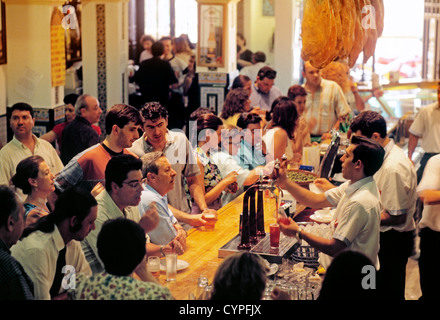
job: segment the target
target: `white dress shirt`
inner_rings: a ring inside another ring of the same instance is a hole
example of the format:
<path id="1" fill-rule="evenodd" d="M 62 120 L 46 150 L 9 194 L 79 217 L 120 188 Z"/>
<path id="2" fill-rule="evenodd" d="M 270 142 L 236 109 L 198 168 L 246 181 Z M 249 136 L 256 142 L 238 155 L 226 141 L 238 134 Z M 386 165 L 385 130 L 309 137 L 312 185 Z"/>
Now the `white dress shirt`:
<path id="1" fill-rule="evenodd" d="M 378 190 L 373 177 L 367 177 L 354 183 L 347 181 L 340 186 L 329 190 L 325 192 L 326 198 L 336 209 L 335 214 L 330 226 L 333 231 L 333 238 L 342 241 L 347 245 L 347 249 L 360 252 L 367 256 L 373 263 L 377 270 L 379 269 L 379 261 L 378 257 L 379 245 L 380 221 L 380 200 Z M 320 262 L 326 269 L 331 262 L 331 258 L 321 252 L 320 257 Z"/>
<path id="2" fill-rule="evenodd" d="M 417 191 L 419 192 L 425 190 L 440 190 L 440 154 L 435 156 L 431 157 L 428 161 L 424 171 L 423 176 L 418 186 Z M 421 219 L 419 223 L 419 227 L 423 228 L 427 227 L 436 232 L 440 232 L 440 205 L 431 205 L 425 204 L 423 210 Z"/>
<path id="3" fill-rule="evenodd" d="M 374 176 L 379 192 L 383 209 L 392 216 L 397 216 L 406 214 L 406 219 L 404 224 L 396 226 L 381 226 L 381 232 L 393 229 L 399 231 L 410 231 L 415 229 L 414 214 L 416 210 L 417 194 L 417 178 L 414 166 L 401 148 L 395 145 L 394 141 L 392 139 L 385 147 L 385 154 L 384 161 L 381 167 Z"/>
<path id="4" fill-rule="evenodd" d="M 104 223 L 109 220 L 123 217 L 135 221 L 137 224 L 140 220 L 140 215 L 137 206 L 129 206 L 125 208 L 123 213 L 115 203 L 107 191 L 108 190 L 103 190 L 96 198 L 98 205 L 97 219 L 95 221 L 95 230 L 92 230 L 85 239 L 81 242 L 84 253 L 89 263 L 93 273 L 104 272 L 104 266 L 98 255 L 97 240 L 99 233 Z"/>

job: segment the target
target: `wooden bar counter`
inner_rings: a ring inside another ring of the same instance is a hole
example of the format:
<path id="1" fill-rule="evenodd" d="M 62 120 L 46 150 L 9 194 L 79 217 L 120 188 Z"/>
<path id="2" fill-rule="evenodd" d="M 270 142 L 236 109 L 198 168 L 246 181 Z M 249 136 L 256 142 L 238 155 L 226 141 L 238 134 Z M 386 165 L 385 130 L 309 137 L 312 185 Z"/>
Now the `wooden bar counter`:
<path id="1" fill-rule="evenodd" d="M 216 271 L 223 259 L 217 257 L 219 249 L 239 233 L 239 225 L 240 215 L 242 211 L 243 194 L 219 210 L 218 211 L 218 220 L 213 231 L 204 231 L 198 228 L 193 228 L 188 231 L 187 238 L 187 247 L 186 252 L 177 258 L 189 263 L 189 267 L 185 269 L 178 271 L 176 281 L 166 282 L 166 273 L 162 270 L 159 280 L 161 284 L 169 288 L 173 296 L 177 300 L 188 300 L 191 293 L 196 294 L 198 276 L 203 275 L 208 277 L 210 284 L 212 281 Z M 265 229 L 268 233 L 270 223 L 276 221 L 275 213 L 276 207 L 275 199 L 273 197 L 264 203 Z"/>

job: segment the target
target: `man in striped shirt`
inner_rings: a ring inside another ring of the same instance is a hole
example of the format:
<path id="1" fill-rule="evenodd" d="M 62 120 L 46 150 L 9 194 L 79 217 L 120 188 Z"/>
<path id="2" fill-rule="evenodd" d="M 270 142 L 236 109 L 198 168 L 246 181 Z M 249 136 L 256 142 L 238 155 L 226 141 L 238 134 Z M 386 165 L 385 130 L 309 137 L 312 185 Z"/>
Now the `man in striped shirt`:
<path id="1" fill-rule="evenodd" d="M 347 102 L 341 87 L 335 82 L 321 78 L 320 70 L 314 67 L 307 61 L 304 65 L 303 75 L 306 80 L 304 87 L 308 94 L 306 102 L 305 116 L 308 122 L 316 123 L 310 133 L 313 140 L 317 141 L 320 137 L 323 140 L 331 138 L 330 131 L 333 129 L 339 130 L 339 125 L 347 120 L 351 110 Z"/>

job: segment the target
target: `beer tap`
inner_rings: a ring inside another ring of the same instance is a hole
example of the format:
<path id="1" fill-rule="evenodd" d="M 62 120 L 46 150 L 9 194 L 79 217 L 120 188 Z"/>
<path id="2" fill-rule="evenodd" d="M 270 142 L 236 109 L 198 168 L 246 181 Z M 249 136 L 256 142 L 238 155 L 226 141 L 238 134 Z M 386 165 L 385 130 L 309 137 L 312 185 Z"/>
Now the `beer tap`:
<path id="1" fill-rule="evenodd" d="M 241 227 L 241 241 L 237 248 L 240 249 L 249 250 L 251 247 L 251 243 L 256 243 L 259 237 L 263 237 L 267 234 L 264 229 L 264 191 L 268 190 L 276 200 L 276 209 L 278 212 L 278 197 L 275 192 L 276 189 L 282 196 L 282 189 L 275 185 L 276 179 L 264 178 L 262 170 L 260 171 L 259 178 L 255 184 L 248 188 L 243 197 L 243 205 Z M 274 170 L 280 170 L 280 161 L 277 159 L 274 164 Z M 255 211 L 255 201 L 257 198 L 257 207 Z M 286 159 L 284 154 L 282 160 Z"/>

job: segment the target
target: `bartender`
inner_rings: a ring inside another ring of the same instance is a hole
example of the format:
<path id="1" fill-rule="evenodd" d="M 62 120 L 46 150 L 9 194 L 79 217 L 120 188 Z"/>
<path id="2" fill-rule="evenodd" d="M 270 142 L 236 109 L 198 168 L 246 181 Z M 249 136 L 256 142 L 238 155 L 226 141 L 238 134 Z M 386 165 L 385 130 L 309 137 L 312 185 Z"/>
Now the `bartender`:
<path id="1" fill-rule="evenodd" d="M 321 252 L 319 261 L 324 268 L 328 268 L 334 256 L 347 249 L 361 252 L 371 259 L 377 270 L 379 266 L 378 255 L 379 248 L 380 214 L 380 198 L 373 176 L 382 165 L 385 153 L 383 148 L 375 141 L 362 137 L 353 136 L 350 145 L 341 159 L 343 177 L 349 181 L 336 188 L 331 189 L 321 194 L 313 193 L 287 178 L 285 169 L 286 161 L 282 161 L 280 171 L 274 171 L 274 177 L 280 187 L 293 195 L 298 202 L 313 208 L 336 207 L 335 214 L 330 224 L 333 234 L 331 239 L 322 238 L 304 231 L 290 218 L 283 218 L 279 220 L 280 229 L 285 235 L 305 240 L 308 244 Z"/>

